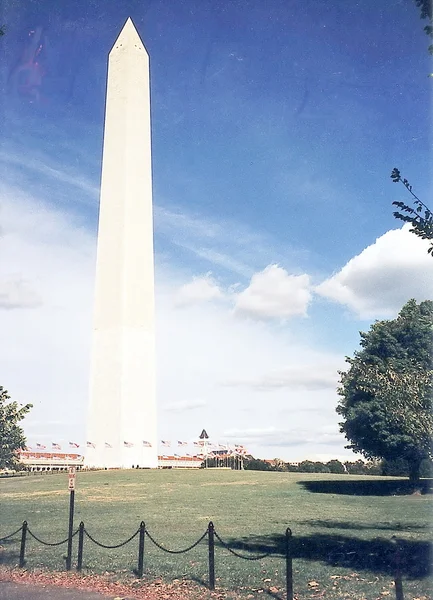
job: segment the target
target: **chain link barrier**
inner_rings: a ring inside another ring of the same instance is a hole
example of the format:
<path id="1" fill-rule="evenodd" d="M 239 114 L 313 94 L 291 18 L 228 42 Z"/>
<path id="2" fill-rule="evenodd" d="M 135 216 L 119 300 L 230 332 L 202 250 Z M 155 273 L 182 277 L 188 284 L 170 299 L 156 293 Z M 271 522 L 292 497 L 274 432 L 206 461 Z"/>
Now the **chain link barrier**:
<path id="1" fill-rule="evenodd" d="M 256 561 L 261 560 L 270 556 L 271 554 L 270 552 L 257 556 L 251 557 L 253 556 L 244 556 L 238 553 L 230 547 L 227 543 L 223 541 L 216 531 L 215 530 L 214 534 L 224 548 L 226 548 L 230 553 L 239 558 L 246 560 L 252 561 Z"/>
<path id="2" fill-rule="evenodd" d="M 97 541 L 84 527 L 84 523 L 82 521 L 79 528 L 72 534 L 72 538 L 80 531 L 81 556 L 79 556 L 80 571 L 82 560 L 82 545 L 84 534 L 94 543 L 98 546 L 105 549 L 117 549 L 127 544 L 140 534 L 139 562 L 138 572 L 141 578 L 143 574 L 144 535 L 146 535 L 156 547 L 169 554 L 185 554 L 197 546 L 207 537 L 209 538 L 209 586 L 211 590 L 215 589 L 214 539 L 214 535 L 225 549 L 235 556 L 244 560 L 258 561 L 271 556 L 271 552 L 264 553 L 258 556 L 245 556 L 232 549 L 217 533 L 211 521 L 207 529 L 200 538 L 188 547 L 182 550 L 169 550 L 156 541 L 146 528 L 143 521 L 138 530 L 125 541 L 115 545 L 106 545 Z M 27 533 L 38 542 L 46 546 L 59 546 L 69 541 L 69 537 L 59 542 L 47 542 L 41 539 L 30 530 L 25 520 L 22 526 L 12 533 L 0 538 L 0 543 L 15 536 L 21 531 L 20 568 L 25 566 L 25 542 Z M 292 555 L 290 544 L 292 533 L 291 528 L 286 528 L 286 595 L 287 600 L 293 600 L 293 584 Z M 402 580 L 401 557 L 401 549 L 399 541 L 393 536 L 395 572 L 394 580 L 396 592 L 396 600 L 404 600 Z"/>
<path id="3" fill-rule="evenodd" d="M 0 543 L 15 536 L 17 534 L 22 531 L 22 525 L 18 530 L 4 537 L 0 538 Z"/>
<path id="4" fill-rule="evenodd" d="M 190 546 L 187 548 L 183 550 L 170 550 L 166 548 L 165 548 L 154 539 L 151 535 L 147 529 L 145 529 L 145 532 L 147 536 L 155 546 L 167 553 L 172 554 L 182 554 L 187 552 L 191 550 L 199 544 L 208 534 L 208 530 L 206 530 L 202 536 L 195 542 Z"/>
<path id="5" fill-rule="evenodd" d="M 141 529 L 137 529 L 137 531 L 130 537 L 125 541 L 115 545 L 106 545 L 99 542 L 89 534 L 89 533 L 84 527 L 84 532 L 87 537 L 94 543 L 98 546 L 102 548 L 109 549 L 116 549 L 121 547 L 127 544 L 131 541 L 139 534 L 140 530 Z"/>
<path id="6" fill-rule="evenodd" d="M 42 540 L 38 537 L 28 528 L 27 529 L 27 533 L 32 537 L 38 542 L 46 546 L 59 546 L 66 543 L 69 539 L 69 537 L 66 538 L 66 539 L 59 542 L 53 542 L 55 543 L 50 542 L 46 542 Z M 73 537 L 78 533 L 79 529 L 78 529 L 72 534 L 72 538 Z"/>

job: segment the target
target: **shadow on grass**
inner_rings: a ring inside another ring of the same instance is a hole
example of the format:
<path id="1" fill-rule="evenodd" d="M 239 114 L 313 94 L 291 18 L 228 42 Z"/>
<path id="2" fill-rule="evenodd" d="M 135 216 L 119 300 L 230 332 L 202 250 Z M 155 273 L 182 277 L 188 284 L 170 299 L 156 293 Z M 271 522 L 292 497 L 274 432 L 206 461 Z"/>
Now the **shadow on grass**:
<path id="1" fill-rule="evenodd" d="M 336 480 L 303 480 L 296 482 L 310 492 L 319 493 L 366 496 L 384 496 L 407 495 L 415 493 L 428 494 L 433 493 L 433 479 L 423 479 L 415 485 L 408 480 L 399 479 L 381 480 L 375 480 L 370 478 L 363 480 L 355 480 L 351 481 L 346 479 Z"/>
<path id="2" fill-rule="evenodd" d="M 307 536 L 292 536 L 292 553 L 293 559 L 301 559 L 321 562 L 334 567 L 348 568 L 357 571 L 363 571 L 390 576 L 394 576 L 394 566 L 393 561 L 395 549 L 390 539 L 377 538 L 372 540 L 366 540 L 340 535 L 322 534 Z M 428 576 L 431 571 L 431 546 L 429 542 L 416 540 L 400 540 L 401 554 L 401 573 L 408 578 L 420 578 Z M 228 542 L 230 547 L 235 550 L 254 553 L 269 553 L 276 556 L 285 557 L 285 537 L 279 534 L 267 536 L 260 536 L 236 539 L 232 539 Z"/>
<path id="3" fill-rule="evenodd" d="M 352 523 L 344 521 L 324 520 L 307 520 L 299 522 L 312 527 L 317 527 L 329 529 L 358 530 L 381 530 L 390 531 L 394 533 L 398 531 L 420 531 L 428 529 L 427 525 L 423 525 L 414 523 L 407 523 L 403 524 L 397 523 Z"/>
<path id="4" fill-rule="evenodd" d="M 12 539 L 1 541 L 0 546 L 0 565 L 17 565 L 19 561 L 19 551 L 17 551 L 17 541 Z M 15 545 L 15 549 L 11 548 Z"/>
<path id="5" fill-rule="evenodd" d="M 189 576 L 189 578 L 192 582 L 193 581 L 203 587 L 208 588 L 209 586 L 209 581 L 203 578 L 196 576 Z"/>

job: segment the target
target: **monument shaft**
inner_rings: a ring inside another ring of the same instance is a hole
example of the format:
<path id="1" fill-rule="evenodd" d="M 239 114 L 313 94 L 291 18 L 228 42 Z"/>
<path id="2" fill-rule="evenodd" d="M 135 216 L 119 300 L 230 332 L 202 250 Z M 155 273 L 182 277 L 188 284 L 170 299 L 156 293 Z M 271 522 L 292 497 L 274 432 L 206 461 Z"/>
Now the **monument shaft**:
<path id="1" fill-rule="evenodd" d="M 155 344 L 154 275 L 149 68 L 149 57 L 132 22 L 128 19 L 109 55 L 97 253 L 93 341 L 90 380 L 90 410 L 88 428 L 87 464 L 102 467 L 157 466 L 156 402 L 155 397 Z"/>

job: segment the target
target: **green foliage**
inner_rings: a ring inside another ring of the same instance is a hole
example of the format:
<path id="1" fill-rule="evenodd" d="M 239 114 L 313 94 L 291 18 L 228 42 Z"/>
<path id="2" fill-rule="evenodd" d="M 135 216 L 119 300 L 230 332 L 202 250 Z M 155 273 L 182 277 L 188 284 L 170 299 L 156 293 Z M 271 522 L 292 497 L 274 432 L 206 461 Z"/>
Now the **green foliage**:
<path id="1" fill-rule="evenodd" d="M 32 406 L 30 403 L 24 406 L 19 406 L 17 402 L 10 402 L 10 397 L 4 388 L 0 385 L 0 468 L 12 468 L 17 462 L 17 452 L 25 447 L 26 441 L 22 430 L 18 424 L 25 416 Z"/>
<path id="2" fill-rule="evenodd" d="M 422 239 L 433 240 L 433 216 L 431 211 L 413 192 L 412 187 L 407 179 L 401 177 L 400 171 L 395 167 L 391 174 L 392 181 L 396 183 L 402 183 L 412 196 L 414 206 L 412 207 L 400 201 L 394 201 L 392 204 L 398 207 L 403 212 L 395 211 L 393 214 L 395 218 L 410 223 L 413 227 L 409 230 Z M 428 248 L 428 253 L 433 255 L 433 244 Z"/>
<path id="3" fill-rule="evenodd" d="M 369 458 L 383 458 L 387 460 L 402 458 L 408 461 L 411 479 L 419 478 L 419 468 L 422 460 L 431 456 L 433 427 L 432 404 L 432 351 L 433 301 L 424 301 L 418 305 L 415 300 L 410 300 L 402 309 L 396 319 L 375 322 L 368 333 L 361 333 L 361 350 L 356 352 L 353 358 L 345 358 L 350 366 L 349 371 L 341 372 L 341 387 L 337 390 L 341 398 L 336 411 L 344 418 L 339 427 L 350 443 L 347 447 Z"/>
<path id="4" fill-rule="evenodd" d="M 315 471 L 313 472 L 318 473 L 330 473 L 331 471 L 328 465 L 318 461 L 317 461 L 315 462 L 314 463 Z"/>
<path id="5" fill-rule="evenodd" d="M 273 470 L 270 464 L 260 459 L 253 458 L 249 459 L 245 459 L 244 462 L 244 469 L 246 470 L 261 471 L 269 471 Z"/>
<path id="6" fill-rule="evenodd" d="M 346 461 L 344 465 L 348 474 L 360 475 L 365 474 L 366 470 L 366 465 L 363 460 L 358 460 L 354 462 Z"/>
<path id="7" fill-rule="evenodd" d="M 309 460 L 305 460 L 300 463 L 299 463 L 297 471 L 300 472 L 311 473 L 315 473 L 315 463 Z"/>
<path id="8" fill-rule="evenodd" d="M 341 474 L 345 473 L 345 466 L 338 460 L 334 459 L 326 463 L 326 465 L 328 468 L 330 473 L 337 474 Z"/>
<path id="9" fill-rule="evenodd" d="M 421 9 L 420 14 L 421 19 L 427 19 L 430 24 L 424 27 L 424 32 L 433 40 L 433 32 L 432 21 L 433 17 L 432 8 L 432 4 L 431 0 L 415 0 L 416 6 Z M 431 44 L 428 49 L 430 54 L 433 54 L 433 44 Z"/>

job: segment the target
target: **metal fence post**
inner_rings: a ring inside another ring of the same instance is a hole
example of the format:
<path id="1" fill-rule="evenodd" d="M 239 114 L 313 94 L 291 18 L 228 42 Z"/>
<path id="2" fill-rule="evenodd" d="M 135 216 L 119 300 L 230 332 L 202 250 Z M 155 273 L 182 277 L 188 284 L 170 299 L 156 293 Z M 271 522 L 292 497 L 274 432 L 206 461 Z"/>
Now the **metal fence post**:
<path id="1" fill-rule="evenodd" d="M 215 587 L 215 560 L 214 551 L 215 547 L 214 534 L 214 525 L 212 521 L 208 524 L 208 544 L 209 566 L 209 589 L 214 591 Z"/>
<path id="2" fill-rule="evenodd" d="M 84 536 L 84 522 L 81 521 L 79 525 L 78 551 L 77 562 L 77 571 L 81 571 L 82 569 L 83 556 Z"/>
<path id="3" fill-rule="evenodd" d="M 285 534 L 285 543 L 286 565 L 286 596 L 287 600 L 293 600 L 293 578 L 292 557 L 292 553 L 291 542 L 292 532 L 290 528 L 288 527 Z"/>
<path id="4" fill-rule="evenodd" d="M 391 541 L 394 546 L 394 553 L 393 557 L 394 569 L 394 578 L 395 588 L 396 600 L 404 600 L 401 569 L 401 550 L 400 545 L 396 537 L 392 535 Z"/>
<path id="5" fill-rule="evenodd" d="M 70 492 L 69 515 L 68 540 L 67 552 L 66 565 L 66 570 L 71 570 L 72 556 L 73 527 L 74 513 L 74 502 L 75 490 L 71 488 Z"/>
<path id="6" fill-rule="evenodd" d="M 22 527 L 21 545 L 20 548 L 19 567 L 23 569 L 25 562 L 25 550 L 26 540 L 27 530 L 28 526 L 27 521 L 24 521 Z"/>
<path id="7" fill-rule="evenodd" d="M 139 534 L 139 542 L 138 561 L 138 565 L 137 572 L 138 578 L 143 578 L 144 562 L 144 554 L 145 532 L 145 524 L 143 521 L 140 523 Z"/>

